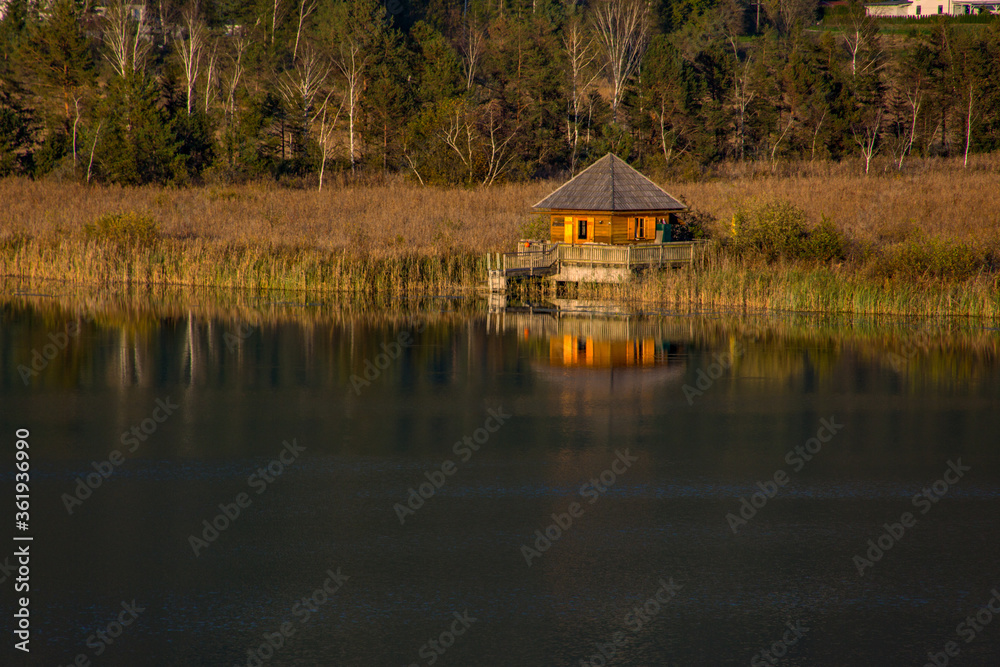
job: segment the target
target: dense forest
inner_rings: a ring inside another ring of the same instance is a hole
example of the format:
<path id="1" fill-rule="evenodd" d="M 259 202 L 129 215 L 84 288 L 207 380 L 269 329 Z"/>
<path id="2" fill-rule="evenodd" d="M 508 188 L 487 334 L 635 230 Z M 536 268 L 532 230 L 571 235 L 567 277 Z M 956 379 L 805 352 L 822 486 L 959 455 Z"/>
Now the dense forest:
<path id="1" fill-rule="evenodd" d="M 266 178 L 320 187 L 334 173 L 370 178 L 400 172 L 420 183 L 487 184 L 577 171 L 610 150 L 651 172 L 693 173 L 720 161 L 856 159 L 864 170 L 874 158 L 901 170 L 910 158 L 990 151 L 1000 146 L 1000 22 L 992 17 L 911 21 L 886 30 L 855 1 L 826 9 L 809 0 L 284 0 L 121 3 L 83 0 L 6 0 L 0 28 L 0 173 L 119 184 L 221 182 Z"/>

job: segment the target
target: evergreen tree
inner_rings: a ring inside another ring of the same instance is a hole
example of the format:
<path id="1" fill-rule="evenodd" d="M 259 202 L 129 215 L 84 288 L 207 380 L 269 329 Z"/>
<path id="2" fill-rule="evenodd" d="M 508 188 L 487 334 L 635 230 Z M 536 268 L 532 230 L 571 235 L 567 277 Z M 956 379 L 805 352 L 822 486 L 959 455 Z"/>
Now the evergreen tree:
<path id="1" fill-rule="evenodd" d="M 88 7 L 73 0 L 56 0 L 50 5 L 47 17 L 32 25 L 25 56 L 25 63 L 32 76 L 32 82 L 43 87 L 56 90 L 64 122 L 68 124 L 75 113 L 74 95 L 79 88 L 90 85 L 94 79 L 94 66 L 92 46 L 84 31 L 83 25 L 87 17 Z"/>
<path id="2" fill-rule="evenodd" d="M 101 176 L 108 181 L 124 185 L 135 185 L 147 183 L 166 183 L 185 176 L 184 158 L 176 152 L 179 145 L 168 118 L 159 105 L 159 92 L 151 78 L 141 71 L 112 80 L 100 112 L 104 127 L 97 143 Z"/>
<path id="3" fill-rule="evenodd" d="M 400 161 L 405 125 L 398 120 L 409 117 L 413 112 L 415 103 L 413 87 L 407 82 L 412 78 L 409 54 L 405 48 L 400 34 L 394 28 L 383 31 L 380 40 L 371 47 L 372 59 L 369 69 L 368 80 L 361 102 L 361 111 L 364 123 L 362 132 L 366 143 L 377 156 L 376 164 L 385 174 L 389 169 L 398 170 L 403 166 Z"/>
<path id="4" fill-rule="evenodd" d="M 23 92 L 18 89 L 15 83 L 3 70 L 0 65 L 0 176 L 27 174 L 32 170 L 35 127 L 30 110 L 23 104 Z"/>

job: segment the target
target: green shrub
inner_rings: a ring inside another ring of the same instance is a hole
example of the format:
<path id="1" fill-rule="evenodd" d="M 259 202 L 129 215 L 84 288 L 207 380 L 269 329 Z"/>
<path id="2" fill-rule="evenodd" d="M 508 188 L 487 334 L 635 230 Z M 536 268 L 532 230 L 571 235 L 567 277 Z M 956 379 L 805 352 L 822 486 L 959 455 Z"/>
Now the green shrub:
<path id="1" fill-rule="evenodd" d="M 522 226 L 520 230 L 520 239 L 550 241 L 550 222 L 548 214 L 534 214 Z"/>
<path id="2" fill-rule="evenodd" d="M 808 234 L 805 211 L 784 200 L 755 200 L 738 208 L 733 218 L 731 247 L 739 254 L 759 254 L 771 262 L 779 257 L 794 258 L 802 256 Z"/>
<path id="3" fill-rule="evenodd" d="M 819 225 L 809 231 L 802 248 L 802 257 L 821 261 L 827 261 L 844 258 L 846 245 L 844 238 L 830 219 L 824 215 Z"/>
<path id="4" fill-rule="evenodd" d="M 831 220 L 824 216 L 820 224 L 810 230 L 806 214 L 803 210 L 784 200 L 754 200 L 738 208 L 733 218 L 730 248 L 738 255 L 754 255 L 764 257 L 770 262 L 779 258 L 827 261 L 844 258 L 847 248 L 846 240 Z"/>
<path id="5" fill-rule="evenodd" d="M 894 244 L 872 254 L 867 258 L 866 269 L 868 274 L 883 277 L 954 279 L 966 279 L 981 273 L 995 272 L 997 262 L 992 250 L 988 246 L 961 242 L 946 238 L 930 237 L 922 234 L 903 243 Z"/>
<path id="6" fill-rule="evenodd" d="M 903 263 L 912 273 L 937 277 L 966 278 L 978 272 L 984 265 L 984 259 L 973 246 L 947 239 L 932 237 L 930 238 L 915 238 L 903 244 L 901 252 Z"/>
<path id="7" fill-rule="evenodd" d="M 86 224 L 84 230 L 87 239 L 116 246 L 123 249 L 130 249 L 149 248 L 155 246 L 158 240 L 158 226 L 155 220 L 146 215 L 132 211 L 127 212 L 107 213 L 97 218 L 95 222 Z"/>
<path id="8" fill-rule="evenodd" d="M 718 221 L 712 214 L 692 206 L 688 210 L 679 216 L 678 225 L 673 228 L 673 241 L 705 240 L 711 238 L 711 230 L 718 228 Z"/>

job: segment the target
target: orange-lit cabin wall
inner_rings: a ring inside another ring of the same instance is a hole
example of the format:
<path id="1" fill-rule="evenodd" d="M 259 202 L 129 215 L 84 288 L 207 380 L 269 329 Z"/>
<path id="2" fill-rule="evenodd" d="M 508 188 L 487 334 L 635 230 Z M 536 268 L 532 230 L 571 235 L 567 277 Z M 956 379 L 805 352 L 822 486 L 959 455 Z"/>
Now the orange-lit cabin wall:
<path id="1" fill-rule="evenodd" d="M 602 243 L 611 243 L 611 228 L 610 217 L 606 214 L 590 212 L 568 213 L 563 212 L 550 215 L 551 242 L 572 244 L 593 242 Z M 585 235 L 580 233 L 585 226 Z M 580 224 L 585 221 L 585 225 Z"/>
<path id="2" fill-rule="evenodd" d="M 653 211 L 621 215 L 587 211 L 573 212 L 550 213 L 550 241 L 556 243 L 586 243 L 591 242 L 613 244 L 626 244 L 650 242 L 655 239 L 657 219 L 665 219 L 676 225 L 677 219 L 675 214 L 663 211 Z M 586 221 L 586 235 L 581 237 L 581 221 Z"/>
<path id="3" fill-rule="evenodd" d="M 670 214 L 662 212 L 646 212 L 634 214 L 614 216 L 612 223 L 612 243 L 621 244 L 648 242 L 655 240 L 655 228 L 657 218 L 666 218 Z"/>

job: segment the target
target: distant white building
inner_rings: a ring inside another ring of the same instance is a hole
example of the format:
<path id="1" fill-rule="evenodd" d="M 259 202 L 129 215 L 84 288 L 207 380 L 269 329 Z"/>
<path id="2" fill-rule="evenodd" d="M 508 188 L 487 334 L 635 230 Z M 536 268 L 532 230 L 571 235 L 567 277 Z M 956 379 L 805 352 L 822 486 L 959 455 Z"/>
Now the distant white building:
<path id="1" fill-rule="evenodd" d="M 866 5 L 867 13 L 872 16 L 895 17 L 928 17 L 938 15 L 947 15 L 956 16 L 977 14 L 983 12 L 1000 13 L 1000 0 L 885 0 L 878 2 L 871 2 Z"/>

